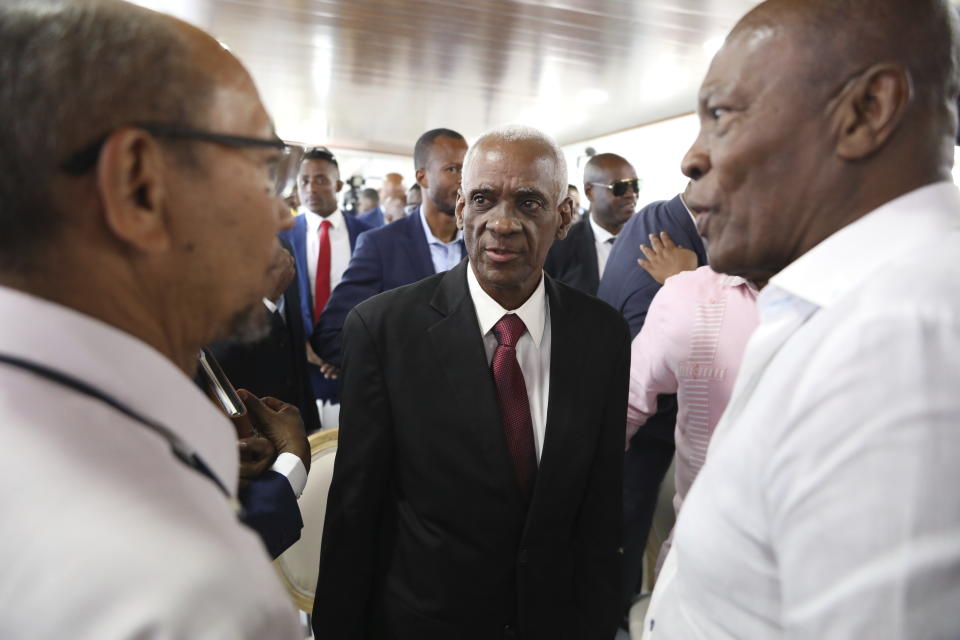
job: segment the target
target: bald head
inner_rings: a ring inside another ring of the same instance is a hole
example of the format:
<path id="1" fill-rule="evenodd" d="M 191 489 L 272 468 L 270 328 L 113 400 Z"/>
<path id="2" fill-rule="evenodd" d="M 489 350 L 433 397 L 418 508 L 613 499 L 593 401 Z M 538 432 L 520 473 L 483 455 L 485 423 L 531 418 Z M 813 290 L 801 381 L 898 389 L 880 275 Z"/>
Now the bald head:
<path id="1" fill-rule="evenodd" d="M 636 210 L 639 185 L 634 167 L 623 157 L 610 153 L 594 155 L 584 167 L 584 194 L 591 204 L 590 215 L 594 222 L 616 236 Z"/>
<path id="2" fill-rule="evenodd" d="M 716 270 L 758 280 L 769 278 L 841 228 L 890 201 L 925 185 L 950 179 L 957 122 L 957 83 L 956 16 L 945 0 L 767 0 L 740 20 L 711 64 L 699 94 L 700 134 L 683 161 L 683 172 L 694 181 L 686 201 L 691 208 L 703 212 L 702 232 L 710 241 L 710 263 Z"/>
<path id="3" fill-rule="evenodd" d="M 23 267 L 40 244 L 56 236 L 63 223 L 50 181 L 59 175 L 58 167 L 67 156 L 121 125 L 141 121 L 201 125 L 213 99 L 212 76 L 237 71 L 223 67 L 224 60 L 232 60 L 212 38 L 187 24 L 127 3 L 110 1 L 71 2 L 48 0 L 25 1 L 12 0 L 0 6 L 0 116 L 5 124 L 0 133 L 0 239 L 0 270 Z M 209 63 L 217 58 L 219 67 Z"/>
<path id="4" fill-rule="evenodd" d="M 960 58 L 956 44 L 957 17 L 948 0 L 768 0 L 749 12 L 735 27 L 728 38 L 749 37 L 771 30 L 790 29 L 810 56 L 806 75 L 797 79 L 826 91 L 835 91 L 853 75 L 873 65 L 885 62 L 901 65 L 909 74 L 915 97 L 925 103 L 955 102 L 960 80 Z"/>

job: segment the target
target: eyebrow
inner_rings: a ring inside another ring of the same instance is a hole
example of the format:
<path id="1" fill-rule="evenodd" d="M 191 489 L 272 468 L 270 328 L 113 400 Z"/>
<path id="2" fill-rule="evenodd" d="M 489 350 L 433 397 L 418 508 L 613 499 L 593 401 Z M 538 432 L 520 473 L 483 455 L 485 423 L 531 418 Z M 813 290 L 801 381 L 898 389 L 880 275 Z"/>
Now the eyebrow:
<path id="1" fill-rule="evenodd" d="M 543 200 L 547 199 L 545 194 L 539 190 L 535 188 L 531 187 L 519 187 L 514 193 L 514 195 L 523 196 L 535 196 Z"/>

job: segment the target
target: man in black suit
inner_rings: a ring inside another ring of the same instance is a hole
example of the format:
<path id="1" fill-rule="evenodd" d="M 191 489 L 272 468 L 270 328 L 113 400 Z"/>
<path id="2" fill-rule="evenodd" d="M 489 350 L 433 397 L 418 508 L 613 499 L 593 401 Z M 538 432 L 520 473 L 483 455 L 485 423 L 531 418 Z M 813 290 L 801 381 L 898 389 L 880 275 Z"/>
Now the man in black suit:
<path id="1" fill-rule="evenodd" d="M 375 297 L 355 307 L 345 323 L 340 445 L 328 500 L 314 617 L 317 638 L 477 639 L 506 638 L 611 638 L 619 617 L 620 485 L 629 358 L 629 335 L 623 318 L 608 306 L 543 274 L 542 266 L 551 242 L 564 235 L 572 217 L 563 155 L 554 142 L 534 129 L 512 127 L 485 134 L 467 154 L 456 212 L 458 226 L 463 229 L 469 259 L 449 271 Z"/>
<path id="2" fill-rule="evenodd" d="M 558 280 L 592 295 L 596 295 L 600 281 L 617 235 L 636 210 L 639 182 L 634 168 L 621 156 L 608 153 L 593 156 L 584 168 L 584 194 L 591 203 L 590 212 L 585 218 L 585 224 L 573 226 L 566 238 L 555 243 L 549 252 L 544 268 L 547 273 Z"/>
<path id="3" fill-rule="evenodd" d="M 269 331 L 263 338 L 252 342 L 234 338 L 216 343 L 210 348 L 232 384 L 237 388 L 247 389 L 259 397 L 270 396 L 298 407 L 307 433 L 319 430 L 321 425 L 307 370 L 306 354 L 302 346 L 305 341 L 295 264 L 290 243 L 280 238 L 283 269 L 279 269 L 274 289 L 268 297 L 271 304 L 262 311 L 269 316 Z"/>

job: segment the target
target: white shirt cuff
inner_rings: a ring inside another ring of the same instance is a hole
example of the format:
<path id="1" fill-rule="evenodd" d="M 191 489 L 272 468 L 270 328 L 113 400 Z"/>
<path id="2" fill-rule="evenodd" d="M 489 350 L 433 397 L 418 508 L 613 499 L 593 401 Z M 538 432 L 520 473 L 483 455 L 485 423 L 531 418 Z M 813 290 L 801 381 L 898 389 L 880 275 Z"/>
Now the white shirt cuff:
<path id="1" fill-rule="evenodd" d="M 295 496 L 299 498 L 305 487 L 307 477 L 307 473 L 304 465 L 299 456 L 289 452 L 283 452 L 278 457 L 270 469 L 285 476 L 290 484 Z"/>
<path id="2" fill-rule="evenodd" d="M 262 300 L 265 306 L 271 313 L 275 313 L 278 309 L 278 306 L 274 302 L 270 300 L 265 296 Z"/>

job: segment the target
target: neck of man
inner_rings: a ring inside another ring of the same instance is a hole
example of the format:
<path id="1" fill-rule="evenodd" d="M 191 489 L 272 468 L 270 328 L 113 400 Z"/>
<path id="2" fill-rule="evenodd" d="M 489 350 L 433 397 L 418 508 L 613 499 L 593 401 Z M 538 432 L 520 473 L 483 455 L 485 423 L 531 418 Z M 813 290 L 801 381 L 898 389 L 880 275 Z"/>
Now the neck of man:
<path id="1" fill-rule="evenodd" d="M 454 215 L 445 213 L 439 210 L 431 198 L 425 198 L 420 209 L 431 231 L 436 238 L 445 243 L 452 242 L 456 237 L 457 233 L 456 218 Z"/>
<path id="2" fill-rule="evenodd" d="M 307 208 L 307 210 L 316 215 L 320 217 L 325 219 L 327 218 L 338 210 L 335 208 L 328 211 L 322 212 L 318 212 L 311 210 Z"/>
<path id="3" fill-rule="evenodd" d="M 614 236 L 617 236 L 623 227 L 623 224 L 616 224 L 602 219 L 593 212 L 591 212 L 590 215 L 594 222 L 599 226 Z"/>

